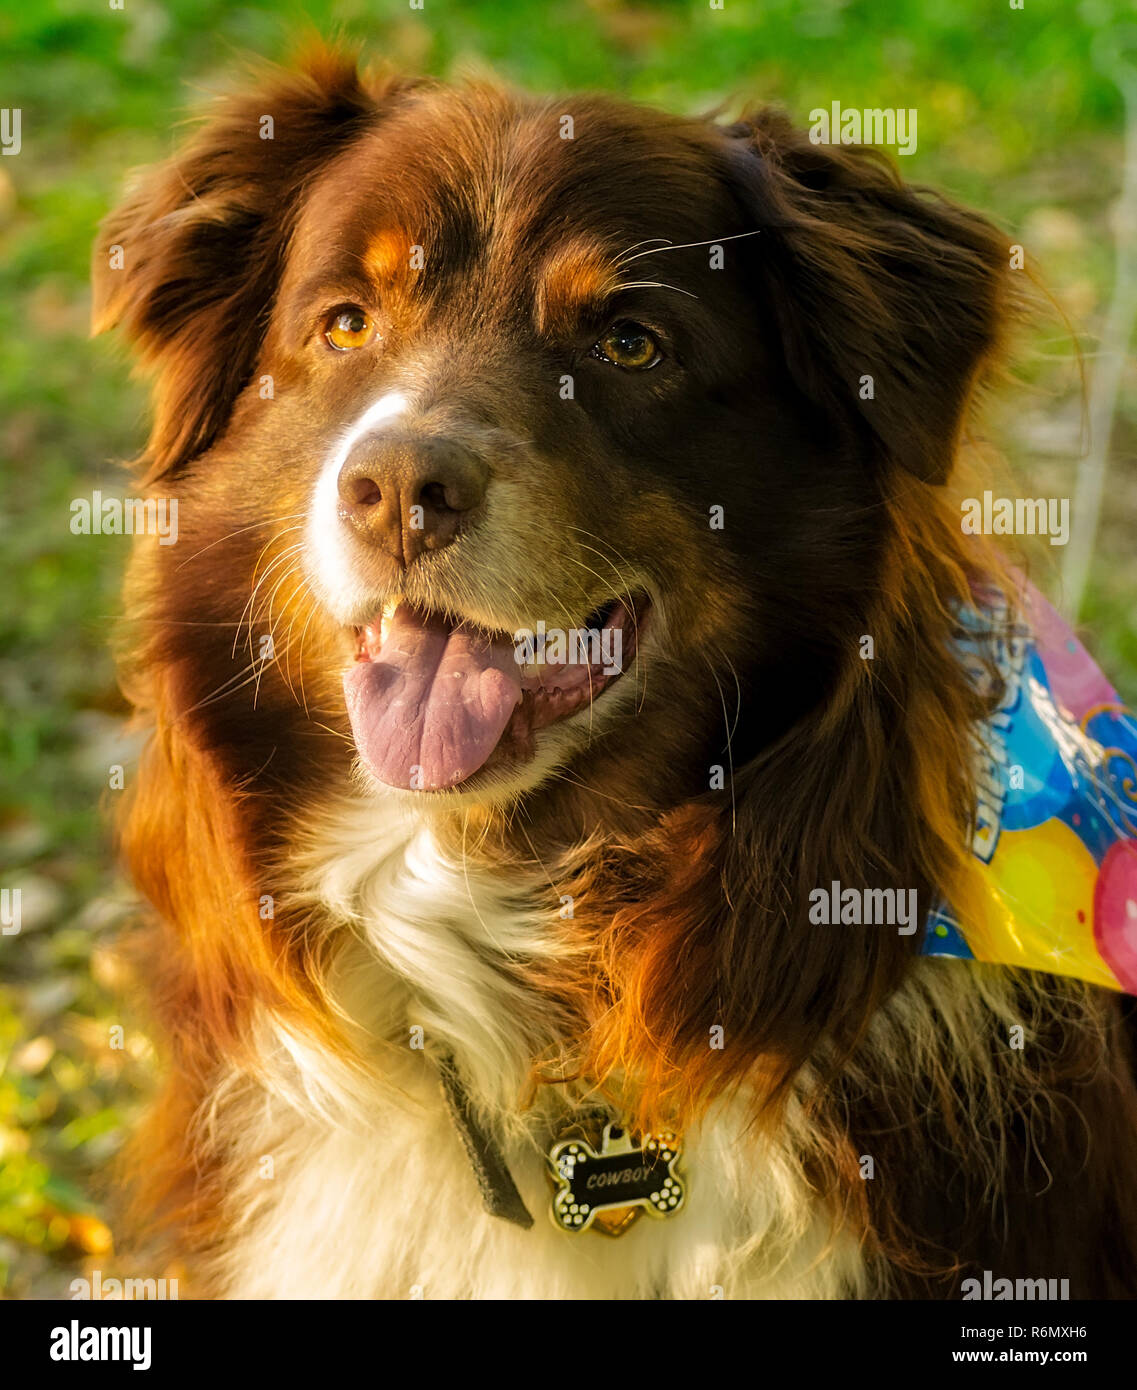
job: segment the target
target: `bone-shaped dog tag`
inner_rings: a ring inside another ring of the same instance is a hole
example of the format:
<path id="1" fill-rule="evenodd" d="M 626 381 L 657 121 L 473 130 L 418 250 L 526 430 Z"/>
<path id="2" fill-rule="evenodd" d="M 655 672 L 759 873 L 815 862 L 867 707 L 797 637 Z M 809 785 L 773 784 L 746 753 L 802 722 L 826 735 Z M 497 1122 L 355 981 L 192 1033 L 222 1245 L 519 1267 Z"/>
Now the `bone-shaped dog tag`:
<path id="1" fill-rule="evenodd" d="M 661 1219 L 676 1214 L 685 1203 L 685 1183 L 675 1168 L 682 1146 L 677 1136 L 669 1132 L 652 1134 L 637 1143 L 616 1121 L 605 1124 L 599 1153 L 585 1138 L 567 1138 L 554 1143 L 547 1157 L 556 1186 L 551 1208 L 554 1224 L 566 1231 L 598 1230 L 612 1236 L 623 1234 L 644 1211 Z"/>

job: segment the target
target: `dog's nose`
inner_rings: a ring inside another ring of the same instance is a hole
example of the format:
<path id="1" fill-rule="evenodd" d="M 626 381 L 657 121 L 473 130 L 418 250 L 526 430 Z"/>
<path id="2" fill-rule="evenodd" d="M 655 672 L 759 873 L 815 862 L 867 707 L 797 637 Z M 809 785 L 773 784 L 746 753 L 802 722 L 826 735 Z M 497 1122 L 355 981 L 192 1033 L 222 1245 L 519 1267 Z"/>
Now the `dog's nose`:
<path id="1" fill-rule="evenodd" d="M 463 518 L 484 500 L 487 480 L 485 465 L 462 446 L 447 440 L 371 440 L 360 440 L 342 465 L 337 482 L 342 514 L 359 533 L 406 567 L 425 550 L 438 550 L 454 542 Z"/>

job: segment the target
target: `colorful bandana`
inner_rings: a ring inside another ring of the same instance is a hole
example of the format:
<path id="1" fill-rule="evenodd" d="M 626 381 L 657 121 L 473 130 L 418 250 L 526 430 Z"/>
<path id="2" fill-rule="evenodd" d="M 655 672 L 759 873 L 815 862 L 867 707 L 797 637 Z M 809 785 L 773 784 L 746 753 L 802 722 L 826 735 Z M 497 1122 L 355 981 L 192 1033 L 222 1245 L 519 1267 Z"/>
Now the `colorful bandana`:
<path id="1" fill-rule="evenodd" d="M 983 730 L 977 771 L 978 805 L 972 853 L 977 870 L 966 890 L 967 904 L 941 905 L 928 916 L 922 950 L 927 955 L 962 957 L 1067 975 L 1137 995 L 1137 721 L 1058 613 L 1035 589 L 1025 586 L 1018 620 L 1007 639 L 994 642 L 996 664 L 1006 684 L 1006 696 Z M 966 636 L 958 643 L 962 658 L 981 682 L 980 643 Z M 977 631 L 988 623 L 977 613 L 965 616 L 964 627 Z"/>

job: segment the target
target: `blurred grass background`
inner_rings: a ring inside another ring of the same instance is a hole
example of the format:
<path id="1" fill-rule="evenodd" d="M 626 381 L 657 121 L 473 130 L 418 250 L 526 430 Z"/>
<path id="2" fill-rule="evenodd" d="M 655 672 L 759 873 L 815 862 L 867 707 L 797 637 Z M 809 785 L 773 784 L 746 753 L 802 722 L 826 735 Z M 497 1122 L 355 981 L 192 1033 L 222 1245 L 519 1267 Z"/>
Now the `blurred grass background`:
<path id="1" fill-rule="evenodd" d="M 1003 221 L 1078 332 L 1088 371 L 1113 285 L 1113 222 L 1121 175 L 1123 110 L 1119 92 L 1095 65 L 1095 40 L 1133 10 L 1116 0 L 1011 8 L 1005 0 L 729 0 L 717 11 L 704 0 L 426 2 L 421 11 L 402 0 L 313 0 L 305 6 L 226 0 L 130 0 L 118 11 L 105 0 L 3 0 L 0 21 L 0 104 L 22 109 L 22 152 L 0 160 L 0 793 L 0 882 L 23 890 L 23 932 L 0 938 L 0 1287 L 8 1297 L 65 1296 L 70 1277 L 114 1262 L 102 1174 L 129 1127 L 147 1082 L 151 1052 L 144 1032 L 125 1013 L 113 940 L 131 914 L 131 897 L 112 867 L 106 826 L 108 765 L 130 759 L 107 643 L 127 540 L 69 534 L 69 500 L 123 487 L 120 465 L 144 440 L 145 398 L 112 345 L 88 342 L 87 256 L 96 224 L 118 195 L 126 170 L 169 153 L 179 124 L 247 51 L 283 58 L 304 25 L 365 40 L 369 53 L 440 75 L 490 71 L 534 91 L 599 88 L 690 111 L 759 98 L 782 104 L 804 125 L 815 106 L 917 108 L 919 152 L 900 161 L 905 176 L 942 187 Z M 1130 360 L 1124 378 L 1102 529 L 1084 618 L 1092 650 L 1130 700 L 1137 700 L 1137 378 Z M 1030 495 L 1073 496 L 1074 463 L 1084 447 L 1079 371 L 1071 336 L 1053 323 L 1040 329 L 1020 373 L 1030 387 L 1000 406 L 997 438 Z"/>

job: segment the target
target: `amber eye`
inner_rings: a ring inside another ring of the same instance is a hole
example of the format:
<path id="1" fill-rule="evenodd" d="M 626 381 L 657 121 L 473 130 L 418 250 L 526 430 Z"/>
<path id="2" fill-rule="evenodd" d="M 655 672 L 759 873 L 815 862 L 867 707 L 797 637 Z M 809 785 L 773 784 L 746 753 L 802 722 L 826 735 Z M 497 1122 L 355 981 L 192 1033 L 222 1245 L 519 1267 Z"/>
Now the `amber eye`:
<path id="1" fill-rule="evenodd" d="M 330 317 L 324 333 L 329 344 L 338 351 L 348 351 L 366 346 L 373 339 L 375 331 L 371 319 L 362 309 L 351 307 L 335 311 Z"/>
<path id="2" fill-rule="evenodd" d="M 643 326 L 628 320 L 613 325 L 598 341 L 592 350 L 593 354 L 617 366 L 631 370 L 645 370 L 656 365 L 661 357 L 659 346 L 654 336 Z"/>

